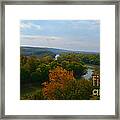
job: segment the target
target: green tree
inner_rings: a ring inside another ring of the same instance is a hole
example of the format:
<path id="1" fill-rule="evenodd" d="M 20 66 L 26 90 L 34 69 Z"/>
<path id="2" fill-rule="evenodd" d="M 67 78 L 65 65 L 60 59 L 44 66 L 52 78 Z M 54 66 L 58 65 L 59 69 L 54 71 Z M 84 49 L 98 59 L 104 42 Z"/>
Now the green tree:
<path id="1" fill-rule="evenodd" d="M 32 82 L 37 82 L 42 83 L 48 80 L 49 78 L 49 66 L 43 63 L 41 64 L 36 68 L 35 72 L 32 72 L 31 77 Z"/>
<path id="2" fill-rule="evenodd" d="M 49 55 L 45 56 L 44 56 L 40 58 L 40 62 L 43 63 L 48 64 L 52 62 L 53 60 L 52 56 L 47 56 Z"/>
<path id="3" fill-rule="evenodd" d="M 50 69 L 54 69 L 58 66 L 60 66 L 60 65 L 57 60 L 55 60 L 50 63 L 49 64 Z"/>
<path id="4" fill-rule="evenodd" d="M 63 93 L 64 98 L 62 99 L 69 100 L 89 100 L 91 97 L 93 88 L 92 83 L 91 81 L 85 80 L 78 80 L 80 81 L 76 80 L 70 80 L 72 81 L 68 81 L 68 83 L 64 86 Z"/>
<path id="5" fill-rule="evenodd" d="M 21 56 L 20 59 L 20 65 L 22 66 L 26 64 L 28 59 L 26 56 Z"/>
<path id="6" fill-rule="evenodd" d="M 29 65 L 26 64 L 26 65 L 20 67 L 20 78 L 22 83 L 25 83 L 30 82 L 30 74 Z"/>
<path id="7" fill-rule="evenodd" d="M 28 63 L 30 67 L 29 68 L 29 69 L 32 74 L 33 71 L 34 73 L 37 67 L 40 63 L 38 59 L 34 56 L 30 56 L 28 59 L 27 65 Z"/>
<path id="8" fill-rule="evenodd" d="M 75 62 L 71 62 L 69 63 L 65 66 L 65 70 L 66 69 L 70 71 L 74 71 L 73 72 L 75 78 L 79 78 L 83 75 L 86 74 L 87 70 L 87 67 L 86 66 L 81 64 L 82 63 Z M 64 66 L 63 67 L 64 69 Z"/>

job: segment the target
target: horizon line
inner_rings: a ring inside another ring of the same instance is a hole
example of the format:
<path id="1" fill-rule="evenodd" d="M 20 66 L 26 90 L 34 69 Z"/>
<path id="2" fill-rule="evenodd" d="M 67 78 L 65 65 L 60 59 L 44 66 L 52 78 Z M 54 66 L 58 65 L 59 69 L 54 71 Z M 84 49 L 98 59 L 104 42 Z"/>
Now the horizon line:
<path id="1" fill-rule="evenodd" d="M 101 53 L 98 51 L 92 51 L 80 50 L 74 50 L 61 48 L 52 47 L 40 46 L 27 45 L 20 45 L 20 47 L 32 47 L 36 48 L 34 47 L 39 48 L 47 48 L 60 49 L 65 50 L 72 51 L 75 52 L 73 51 L 82 52 L 88 52 Z"/>

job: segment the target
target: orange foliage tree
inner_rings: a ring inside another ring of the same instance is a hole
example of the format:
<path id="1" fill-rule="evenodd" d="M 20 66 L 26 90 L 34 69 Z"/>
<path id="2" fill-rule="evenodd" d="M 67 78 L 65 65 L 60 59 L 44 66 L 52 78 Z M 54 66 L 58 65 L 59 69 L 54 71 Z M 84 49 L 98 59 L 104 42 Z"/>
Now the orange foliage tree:
<path id="1" fill-rule="evenodd" d="M 73 72 L 72 71 L 68 71 L 59 66 L 58 66 L 54 69 L 49 71 L 49 79 L 52 83 L 52 81 L 57 82 L 63 83 L 64 82 L 68 80 L 70 80 L 74 79 Z"/>
<path id="2" fill-rule="evenodd" d="M 61 93 L 62 89 L 63 89 L 65 84 L 67 84 L 67 81 L 73 80 L 75 79 L 73 75 L 73 72 L 72 71 L 68 71 L 59 66 L 58 66 L 54 69 L 49 71 L 49 83 L 44 83 L 43 92 L 43 94 L 48 98 L 46 99 L 50 99 L 54 100 L 52 99 L 57 99 L 57 97 L 59 97 L 58 99 L 60 99 L 63 95 L 63 93 Z"/>

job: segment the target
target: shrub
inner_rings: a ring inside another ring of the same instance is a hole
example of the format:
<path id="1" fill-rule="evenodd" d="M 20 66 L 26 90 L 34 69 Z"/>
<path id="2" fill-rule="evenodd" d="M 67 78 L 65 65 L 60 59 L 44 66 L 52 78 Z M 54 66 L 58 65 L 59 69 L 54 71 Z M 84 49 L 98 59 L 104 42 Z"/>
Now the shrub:
<path id="1" fill-rule="evenodd" d="M 64 95 L 64 99 L 69 100 L 89 100 L 92 94 L 93 86 L 92 87 L 92 82 L 88 80 L 70 80 L 72 81 L 68 81 L 68 82 L 64 87 L 63 91 Z"/>

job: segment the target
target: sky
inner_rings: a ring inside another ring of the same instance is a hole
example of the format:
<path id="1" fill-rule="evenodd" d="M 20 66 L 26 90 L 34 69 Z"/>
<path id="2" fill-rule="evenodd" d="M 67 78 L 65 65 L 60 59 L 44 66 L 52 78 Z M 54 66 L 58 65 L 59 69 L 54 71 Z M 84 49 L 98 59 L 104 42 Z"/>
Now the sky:
<path id="1" fill-rule="evenodd" d="M 57 48 L 61 49 L 70 50 L 92 52 L 100 52 L 100 21 L 98 20 L 21 20 L 20 25 L 20 45 L 23 46 L 43 47 L 52 48 Z"/>

